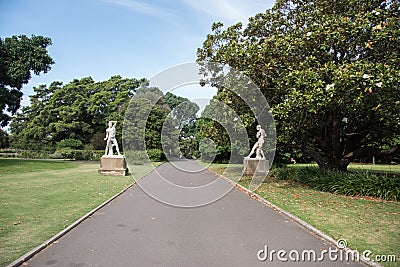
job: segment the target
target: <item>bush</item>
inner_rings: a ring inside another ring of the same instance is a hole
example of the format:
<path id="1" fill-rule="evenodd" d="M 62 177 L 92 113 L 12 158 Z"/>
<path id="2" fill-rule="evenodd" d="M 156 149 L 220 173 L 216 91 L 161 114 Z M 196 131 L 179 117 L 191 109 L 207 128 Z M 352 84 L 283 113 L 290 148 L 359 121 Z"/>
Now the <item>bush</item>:
<path id="1" fill-rule="evenodd" d="M 148 163 L 149 161 L 148 155 L 147 155 L 146 151 L 139 151 L 135 150 L 133 151 L 129 151 L 125 152 L 125 155 L 129 161 L 133 164 L 137 164 L 142 165 L 140 164 Z"/>
<path id="2" fill-rule="evenodd" d="M 90 140 L 90 144 L 93 146 L 93 149 L 98 150 L 104 149 L 106 145 L 106 141 L 104 140 L 105 136 L 105 133 L 103 132 L 97 132 L 99 133 L 95 133 Z"/>
<path id="3" fill-rule="evenodd" d="M 151 149 L 147 150 L 148 157 L 149 157 L 151 161 L 153 161 L 157 162 L 162 161 L 166 159 L 166 157 L 163 151 L 159 149 Z"/>
<path id="4" fill-rule="evenodd" d="M 54 155 L 62 155 L 60 156 L 64 159 L 75 160 L 100 160 L 104 153 L 104 151 L 100 150 L 78 150 L 66 149 L 62 149 L 64 150 L 59 150 L 54 153 Z"/>
<path id="5" fill-rule="evenodd" d="M 20 151 L 17 153 L 17 157 L 22 158 L 39 159 L 49 159 L 50 157 L 49 152 L 47 151 L 36 151 L 26 150 L 24 151 Z"/>
<path id="6" fill-rule="evenodd" d="M 10 143 L 9 141 L 9 137 L 8 133 L 1 129 L 0 130 L 0 149 L 5 148 L 9 148 Z"/>
<path id="7" fill-rule="evenodd" d="M 350 196 L 367 196 L 381 198 L 381 199 L 399 201 L 400 199 L 400 176 L 380 175 L 368 172 L 339 172 L 320 170 L 317 168 L 308 168 L 278 168 L 271 170 L 270 175 L 282 180 L 291 180 L 300 182 L 308 185 L 317 190 Z"/>
<path id="8" fill-rule="evenodd" d="M 57 148 L 58 150 L 67 149 L 81 149 L 82 147 L 82 141 L 76 139 L 68 138 L 69 139 L 64 139 L 57 143 Z"/>
<path id="9" fill-rule="evenodd" d="M 203 140 L 199 145 L 199 150 L 201 154 L 200 159 L 204 162 L 213 162 L 216 156 L 216 151 L 217 149 L 214 142 L 210 139 L 203 139 Z"/>

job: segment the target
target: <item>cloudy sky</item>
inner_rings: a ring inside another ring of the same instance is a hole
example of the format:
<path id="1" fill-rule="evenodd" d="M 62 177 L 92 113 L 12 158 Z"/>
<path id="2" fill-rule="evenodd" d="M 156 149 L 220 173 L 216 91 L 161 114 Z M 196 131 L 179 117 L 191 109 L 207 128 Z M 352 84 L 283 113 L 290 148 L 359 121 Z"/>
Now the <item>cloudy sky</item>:
<path id="1" fill-rule="evenodd" d="M 47 49 L 56 62 L 49 73 L 33 77 L 29 83 L 23 88 L 24 94 L 24 105 L 28 95 L 32 93 L 32 88 L 40 84 L 48 84 L 55 80 L 67 83 L 74 79 L 90 76 L 97 81 L 105 80 L 116 74 L 130 78 L 149 78 L 166 68 L 182 63 L 195 61 L 197 48 L 201 46 L 207 34 L 211 32 L 210 28 L 213 22 L 220 21 L 228 26 L 240 21 L 246 23 L 248 18 L 273 6 L 274 0 L 147 0 L 7 0 L 0 0 L 0 37 L 5 38 L 14 35 L 24 34 L 29 36 L 33 34 L 46 36 L 52 39 L 53 45 Z"/>

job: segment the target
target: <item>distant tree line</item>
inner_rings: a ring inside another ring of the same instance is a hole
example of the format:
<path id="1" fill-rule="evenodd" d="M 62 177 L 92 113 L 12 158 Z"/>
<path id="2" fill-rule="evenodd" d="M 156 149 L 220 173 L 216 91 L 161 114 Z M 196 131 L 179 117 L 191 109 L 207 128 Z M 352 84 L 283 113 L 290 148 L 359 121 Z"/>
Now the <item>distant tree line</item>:
<path id="1" fill-rule="evenodd" d="M 60 82 L 54 82 L 49 85 L 41 85 L 34 88 L 34 94 L 30 96 L 30 106 L 26 106 L 15 116 L 10 125 L 10 142 L 12 147 L 27 150 L 45 150 L 52 151 L 65 148 L 80 149 L 93 149 L 97 150 L 104 149 L 105 145 L 104 141 L 105 129 L 109 120 L 117 120 L 117 139 L 121 142 L 123 125 L 125 113 L 132 96 L 136 94 L 157 95 L 160 99 L 152 109 L 146 125 L 146 149 L 155 149 L 162 150 L 161 137 L 161 130 L 165 120 L 172 109 L 182 103 L 187 102 L 195 115 L 199 107 L 185 98 L 168 93 L 165 95 L 157 88 L 138 87 L 145 83 L 146 79 L 129 79 L 118 76 L 113 76 L 108 81 L 96 82 L 90 77 L 79 79 L 75 79 L 71 82 L 64 85 Z M 133 146 L 132 149 L 141 149 Z"/>

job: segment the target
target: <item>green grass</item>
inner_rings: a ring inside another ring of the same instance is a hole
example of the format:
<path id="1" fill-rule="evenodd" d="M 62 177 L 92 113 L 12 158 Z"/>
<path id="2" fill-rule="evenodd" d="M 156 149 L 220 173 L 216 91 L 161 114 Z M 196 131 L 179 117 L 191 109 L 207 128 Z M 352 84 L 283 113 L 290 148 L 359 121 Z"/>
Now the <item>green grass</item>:
<path id="1" fill-rule="evenodd" d="M 376 255 L 396 255 L 397 263 L 400 261 L 400 203 L 396 202 L 384 201 L 371 198 L 366 199 L 336 195 L 330 193 L 314 190 L 300 183 L 293 181 L 284 181 L 269 177 L 267 177 L 265 181 L 258 189 L 256 193 L 272 203 L 280 207 L 321 230 L 335 239 L 343 238 L 347 240 L 348 244 L 351 249 L 356 249 L 361 252 L 365 250 L 370 250 Z M 239 164 L 228 169 L 224 176 L 233 180 L 239 178 L 242 168 Z M 221 164 L 214 164 L 209 168 L 213 171 L 222 174 L 228 165 Z M 239 183 L 247 188 L 249 185 L 250 179 L 242 179 Z M 385 266 L 400 266 L 393 263 L 379 263 Z"/>
<path id="2" fill-rule="evenodd" d="M 58 170 L 74 168 L 79 165 L 76 163 L 70 162 L 66 164 L 67 162 L 63 161 L 47 160 L 30 160 L 20 159 L 0 158 L 0 177 L 5 174 L 14 174 L 30 172 L 37 172 L 47 170 Z"/>
<path id="3" fill-rule="evenodd" d="M 72 162 L 41 160 L 0 159 L 0 266 L 5 266 L 65 228 L 82 216 L 126 187 L 135 180 L 131 176 L 106 176 L 98 175 L 99 162 Z M 133 169 L 135 178 L 145 174 L 152 169 L 152 165 L 142 165 Z"/>

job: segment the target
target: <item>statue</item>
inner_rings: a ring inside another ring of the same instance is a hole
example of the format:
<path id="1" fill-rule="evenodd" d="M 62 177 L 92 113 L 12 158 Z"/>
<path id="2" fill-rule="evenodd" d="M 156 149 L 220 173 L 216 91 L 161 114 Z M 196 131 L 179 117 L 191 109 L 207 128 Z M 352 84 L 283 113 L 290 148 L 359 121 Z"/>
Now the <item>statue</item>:
<path id="1" fill-rule="evenodd" d="M 115 136 L 116 134 L 116 130 L 115 126 L 117 122 L 118 121 L 110 121 L 109 120 L 108 127 L 106 130 L 106 137 L 103 139 L 108 141 L 107 142 L 105 150 L 105 156 L 112 156 L 113 154 L 113 147 L 115 146 L 117 153 L 119 156 L 121 155 L 119 149 L 117 141 Z"/>
<path id="2" fill-rule="evenodd" d="M 251 151 L 247 157 L 245 158 L 249 158 L 254 154 L 252 153 L 256 152 L 256 159 L 265 159 L 265 156 L 263 150 L 262 150 L 264 142 L 264 138 L 266 137 L 266 133 L 265 132 L 261 127 L 260 125 L 257 125 L 257 133 L 256 138 L 257 136 L 258 140 L 254 145 Z"/>

